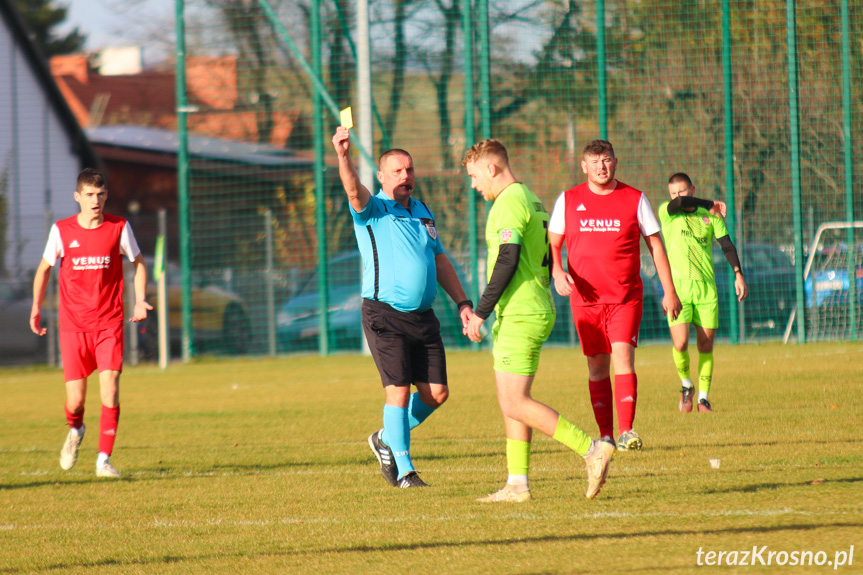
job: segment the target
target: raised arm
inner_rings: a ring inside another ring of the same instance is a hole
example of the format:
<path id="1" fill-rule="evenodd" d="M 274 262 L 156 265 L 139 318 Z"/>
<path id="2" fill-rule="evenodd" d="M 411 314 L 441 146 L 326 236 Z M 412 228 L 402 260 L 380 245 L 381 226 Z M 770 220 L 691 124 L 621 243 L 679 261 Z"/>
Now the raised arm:
<path id="1" fill-rule="evenodd" d="M 31 331 L 37 335 L 44 336 L 47 332 L 47 328 L 40 326 L 41 316 L 41 309 L 50 276 L 52 266 L 43 258 L 40 263 L 35 274 L 33 288 L 33 302 L 30 317 L 30 323 Z"/>
<path id="2" fill-rule="evenodd" d="M 703 207 L 715 215 L 725 217 L 727 212 L 727 208 L 725 202 L 709 200 L 690 196 L 678 196 L 667 204 L 667 211 L 669 215 L 673 215 L 684 209 Z"/>
<path id="3" fill-rule="evenodd" d="M 662 303 L 663 310 L 670 315 L 672 320 L 676 319 L 682 308 L 681 303 L 676 293 L 673 282 L 669 263 L 663 243 L 659 233 L 655 233 L 644 237 L 645 241 L 654 261 L 654 264 L 664 292 Z"/>
<path id="4" fill-rule="evenodd" d="M 350 131 L 343 127 L 339 126 L 336 131 L 332 139 L 333 145 L 338 156 L 340 178 L 347 195 L 349 201 L 354 211 L 359 212 L 363 211 L 369 201 L 371 195 L 368 189 L 362 185 L 355 167 L 349 153 L 350 143 Z"/>

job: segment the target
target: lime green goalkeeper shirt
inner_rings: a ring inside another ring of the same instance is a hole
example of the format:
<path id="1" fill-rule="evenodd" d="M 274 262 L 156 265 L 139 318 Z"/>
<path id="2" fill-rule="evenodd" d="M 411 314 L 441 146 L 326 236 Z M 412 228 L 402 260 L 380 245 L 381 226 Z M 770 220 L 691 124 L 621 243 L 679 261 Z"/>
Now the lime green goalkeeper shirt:
<path id="1" fill-rule="evenodd" d="M 682 211 L 670 216 L 667 209 L 669 202 L 664 202 L 658 209 L 660 222 L 673 278 L 701 282 L 707 282 L 715 289 L 715 276 L 712 252 L 712 239 L 725 237 L 728 233 L 722 218 L 711 214 L 707 209 L 699 207 L 693 212 Z"/>

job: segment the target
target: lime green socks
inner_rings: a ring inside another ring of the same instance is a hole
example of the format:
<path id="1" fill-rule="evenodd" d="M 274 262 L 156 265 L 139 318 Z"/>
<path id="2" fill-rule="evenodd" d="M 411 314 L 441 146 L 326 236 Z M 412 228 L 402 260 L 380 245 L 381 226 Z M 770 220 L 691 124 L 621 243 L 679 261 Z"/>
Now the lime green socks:
<path id="1" fill-rule="evenodd" d="M 563 416 L 559 416 L 557 426 L 553 435 L 553 439 L 563 444 L 583 456 L 587 454 L 591 445 L 591 439 L 588 435 L 568 421 Z"/>
<path id="2" fill-rule="evenodd" d="M 688 350 L 681 352 L 672 347 L 672 354 L 679 376 L 681 380 L 688 380 L 690 377 L 690 359 Z"/>
<path id="3" fill-rule="evenodd" d="M 699 397 L 702 397 L 706 398 L 709 392 L 712 379 L 714 361 L 712 352 L 704 353 L 699 352 Z"/>
<path id="4" fill-rule="evenodd" d="M 523 475 L 528 476 L 530 457 L 530 443 L 513 439 L 507 438 L 506 449 L 508 475 L 513 476 Z"/>

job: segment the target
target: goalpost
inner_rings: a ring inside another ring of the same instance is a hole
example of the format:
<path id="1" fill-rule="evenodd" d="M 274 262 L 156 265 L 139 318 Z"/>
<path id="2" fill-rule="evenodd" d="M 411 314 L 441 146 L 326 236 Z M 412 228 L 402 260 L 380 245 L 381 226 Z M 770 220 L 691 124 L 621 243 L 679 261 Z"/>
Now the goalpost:
<path id="1" fill-rule="evenodd" d="M 855 240 L 854 229 L 863 229 L 863 221 L 846 222 L 824 222 L 818 228 L 810 247 L 804 271 L 804 283 L 806 312 L 805 325 L 807 340 L 844 339 L 857 339 L 859 333 L 861 298 L 863 294 L 863 242 L 859 243 Z M 782 341 L 787 344 L 792 332 L 797 310 L 796 306 L 791 312 Z"/>

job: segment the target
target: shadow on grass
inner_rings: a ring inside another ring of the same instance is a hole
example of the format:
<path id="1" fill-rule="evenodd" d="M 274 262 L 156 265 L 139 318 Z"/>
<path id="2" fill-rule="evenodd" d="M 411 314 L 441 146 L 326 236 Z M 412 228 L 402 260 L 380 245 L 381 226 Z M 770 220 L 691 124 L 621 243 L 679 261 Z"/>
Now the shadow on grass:
<path id="1" fill-rule="evenodd" d="M 785 526 L 772 526 L 732 527 L 720 529 L 694 530 L 676 530 L 672 529 L 637 532 L 629 531 L 607 534 L 552 535 L 503 539 L 445 541 L 378 545 L 363 545 L 317 549 L 272 551 L 253 555 L 240 552 L 196 555 L 192 556 L 167 556 L 130 560 L 106 559 L 89 562 L 65 562 L 39 567 L 39 571 L 48 571 L 110 567 L 115 566 L 137 566 L 191 563 L 216 560 L 317 555 L 328 553 L 371 553 L 456 548 L 547 543 L 612 540 L 636 540 L 640 538 L 673 536 L 755 534 L 791 532 L 838 528 L 863 528 L 863 522 L 836 522 Z M 10 574 L 32 572 L 34 567 L 0 567 L 0 574 Z M 648 570 L 667 570 L 667 566 L 661 569 L 657 566 Z"/>
<path id="2" fill-rule="evenodd" d="M 795 441 L 781 440 L 773 441 L 732 442 L 701 442 L 696 444 L 690 443 L 686 443 L 656 446 L 651 444 L 647 450 L 666 451 L 680 451 L 685 450 L 689 451 L 698 450 L 706 448 L 735 448 L 758 447 L 765 447 L 781 445 L 783 446 L 795 444 L 806 445 L 816 444 L 825 445 L 835 442 L 822 440 L 799 440 Z M 842 443 L 839 440 L 834 443 Z"/>
<path id="3" fill-rule="evenodd" d="M 503 450 L 484 453 L 432 454 L 419 453 L 413 457 L 418 461 L 443 461 L 452 462 L 460 460 L 474 460 L 492 458 L 499 458 L 505 456 L 505 451 Z M 417 452 L 421 451 L 417 448 Z"/>
<path id="4" fill-rule="evenodd" d="M 22 489 L 45 487 L 59 487 L 71 485 L 84 485 L 101 483 L 105 484 L 110 483 L 115 483 L 119 481 L 128 481 L 130 478 L 123 477 L 116 479 L 111 479 L 99 478 L 94 476 L 91 478 L 84 478 L 71 480 L 58 478 L 41 481 L 33 481 L 25 483 L 15 484 L 0 484 L 0 492 Z"/>
<path id="5" fill-rule="evenodd" d="M 70 479 L 59 476 L 52 479 L 47 479 L 22 483 L 0 484 L 0 492 L 5 491 L 33 488 L 75 485 L 104 484 L 120 482 L 182 479 L 190 477 L 199 478 L 211 478 L 223 474 L 233 472 L 238 475 L 255 475 L 261 472 L 268 472 L 289 469 L 311 469 L 321 464 L 303 461 L 266 464 L 255 463 L 245 464 L 217 464 L 192 470 L 184 468 L 175 468 L 162 466 L 137 469 L 116 479 L 108 479 L 95 477 Z"/>
<path id="6" fill-rule="evenodd" d="M 810 479 L 806 481 L 779 483 L 780 482 L 755 484 L 725 489 L 716 489 L 706 490 L 702 492 L 704 495 L 713 494 L 748 493 L 753 493 L 790 487 L 808 487 L 813 485 Z M 853 478 L 825 479 L 817 484 L 820 485 L 831 483 L 859 483 L 863 482 L 863 477 L 851 477 Z"/>
<path id="7" fill-rule="evenodd" d="M 676 530 L 672 529 L 641 532 L 628 531 L 619 533 L 603 534 L 555 535 L 506 539 L 467 541 L 409 543 L 403 544 L 371 546 L 356 546 L 327 548 L 316 551 L 314 553 L 344 553 L 419 550 L 454 547 L 498 545 L 508 545 L 530 543 L 563 542 L 626 539 L 637 539 L 647 537 L 653 537 L 699 535 L 721 535 L 774 532 L 817 530 L 827 528 L 856 528 L 863 527 L 863 521 L 859 522 L 843 522 L 777 526 L 730 527 L 721 529 L 691 530 Z"/>
<path id="8" fill-rule="evenodd" d="M 266 464 L 255 463 L 245 464 L 216 464 L 212 466 L 212 470 L 223 471 L 251 472 L 260 471 L 272 471 L 295 468 L 302 468 L 309 469 L 322 466 L 322 464 L 305 461 L 301 462 L 281 462 Z"/>

